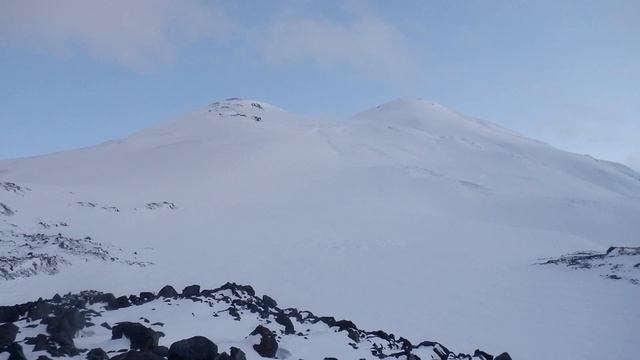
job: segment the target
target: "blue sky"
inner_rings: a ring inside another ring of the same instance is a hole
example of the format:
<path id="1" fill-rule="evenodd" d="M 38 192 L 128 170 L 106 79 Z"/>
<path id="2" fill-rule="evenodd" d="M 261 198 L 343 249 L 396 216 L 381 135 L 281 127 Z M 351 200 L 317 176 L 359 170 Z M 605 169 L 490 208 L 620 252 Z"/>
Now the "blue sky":
<path id="1" fill-rule="evenodd" d="M 249 97 L 269 102 L 293 112 L 347 118 L 354 113 L 397 97 L 418 97 L 433 100 L 467 114 L 495 122 L 564 149 L 622 162 L 640 168 L 640 1 L 622 1 L 309 1 L 301 0 L 251 1 L 143 0 L 83 1 L 5 0 L 0 3 L 0 158 L 27 156 L 90 145 L 127 134 L 204 105 L 213 100 L 234 96 Z"/>

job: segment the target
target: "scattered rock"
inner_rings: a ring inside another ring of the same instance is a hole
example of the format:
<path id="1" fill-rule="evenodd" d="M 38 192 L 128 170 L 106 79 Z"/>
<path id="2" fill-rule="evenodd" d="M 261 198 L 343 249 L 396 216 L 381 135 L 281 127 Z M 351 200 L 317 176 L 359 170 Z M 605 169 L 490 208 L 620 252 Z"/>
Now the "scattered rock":
<path id="1" fill-rule="evenodd" d="M 160 337 L 164 336 L 162 332 L 157 332 L 139 323 L 129 322 L 121 322 L 112 327 L 112 339 L 120 339 L 123 335 L 129 339 L 131 344 L 131 349 L 138 350 L 150 350 L 157 346 Z"/>
<path id="2" fill-rule="evenodd" d="M 155 299 L 155 295 L 151 292 L 141 292 L 139 296 L 140 303 L 144 303 L 149 302 Z"/>
<path id="3" fill-rule="evenodd" d="M 49 304 L 43 301 L 38 301 L 34 306 L 30 308 L 27 314 L 27 317 L 31 320 L 38 320 L 47 317 L 52 311 L 52 306 Z"/>
<path id="4" fill-rule="evenodd" d="M 131 304 L 128 297 L 124 296 L 121 296 L 117 298 L 110 304 L 110 308 L 115 309 L 125 308 L 131 306 Z"/>
<path id="5" fill-rule="evenodd" d="M 165 346 L 155 346 L 151 351 L 155 354 L 162 357 L 168 357 L 169 349 Z"/>
<path id="6" fill-rule="evenodd" d="M 182 292 L 182 296 L 187 297 L 194 297 L 200 295 L 200 286 L 198 285 L 192 285 L 184 288 Z"/>
<path id="7" fill-rule="evenodd" d="M 259 324 L 251 333 L 250 335 L 260 335 L 260 343 L 253 345 L 254 350 L 262 357 L 271 358 L 275 358 L 276 353 L 278 348 L 278 344 L 276 340 L 275 335 L 267 328 Z"/>
<path id="8" fill-rule="evenodd" d="M 14 342 L 7 347 L 6 350 L 9 354 L 9 356 L 7 360 L 26 360 L 26 358 L 23 351 L 21 346 L 18 343 Z"/>
<path id="9" fill-rule="evenodd" d="M 272 298 L 267 295 L 263 295 L 262 300 L 264 305 L 271 308 L 276 308 L 277 306 L 277 302 Z"/>
<path id="10" fill-rule="evenodd" d="M 300 341 L 315 339 L 314 331 L 326 331 L 325 324 L 331 328 L 330 332 L 341 332 L 347 349 L 367 349 L 374 357 L 413 360 L 425 359 L 452 360 L 512 360 L 506 352 L 496 357 L 477 349 L 473 357 L 467 354 L 455 354 L 437 342 L 424 341 L 415 346 L 406 339 L 381 330 L 373 331 L 360 330 L 350 320 L 337 320 L 333 317 L 317 316 L 308 311 L 300 311 L 294 308 L 279 309 L 275 300 L 267 296 L 257 297 L 252 287 L 228 283 L 214 290 L 202 290 L 196 285 L 186 287 L 180 296 L 171 286 L 165 286 L 156 298 L 151 292 L 117 297 L 112 294 L 92 291 L 56 296 L 55 300 L 41 300 L 10 306 L 0 307 L 0 315 L 15 321 L 24 316 L 23 320 L 43 318 L 40 323 L 25 321 L 0 325 L 0 352 L 8 352 L 13 343 L 23 343 L 34 346 L 28 350 L 48 352 L 54 359 L 58 357 L 76 357 L 82 354 L 88 360 L 109 360 L 108 354 L 114 354 L 114 360 L 246 360 L 246 354 L 238 348 L 232 347 L 229 352 L 218 353 L 218 347 L 205 337 L 199 336 L 176 342 L 169 348 L 158 345 L 158 339 L 165 334 L 146 326 L 151 323 L 151 315 L 156 318 L 165 312 L 146 313 L 163 308 L 178 312 L 183 304 L 187 315 L 209 307 L 213 318 L 222 317 L 228 320 L 232 317 L 239 321 L 257 321 L 270 326 L 274 331 L 260 324 L 250 334 L 255 356 L 286 359 L 294 355 L 287 349 L 280 348 L 278 342 L 289 336 L 299 336 Z M 104 344 L 104 329 L 88 329 L 106 311 L 119 311 L 120 305 L 129 307 L 115 316 L 130 314 L 131 319 L 137 319 L 146 323 L 130 322 L 121 322 L 111 326 L 105 321 L 100 326 L 111 330 L 111 339 L 129 338 L 131 349 L 114 350 L 118 345 Z M 104 351 L 99 348 L 88 350 L 75 348 L 74 338 L 81 329 L 83 337 L 97 337 L 95 342 L 82 342 L 88 344 L 95 344 L 110 351 Z M 36 332 L 40 324 L 46 325 L 48 335 L 41 333 L 33 337 L 19 338 L 20 330 L 30 333 Z M 186 304 L 169 300 L 161 295 L 176 298 L 188 298 L 196 304 Z M 16 360 L 22 360 L 16 347 L 12 347 Z M 148 302 L 156 302 L 152 305 L 134 308 Z M 107 306 L 88 306 L 108 302 Z M 160 326 L 164 324 L 156 322 L 149 326 Z M 191 307 L 206 306 L 196 310 Z M 169 325 L 167 330 L 174 331 Z M 51 360 L 45 357 L 39 360 Z"/>
<path id="11" fill-rule="evenodd" d="M 285 328 L 285 334 L 293 334 L 295 333 L 295 329 L 293 324 L 290 318 L 283 313 L 278 313 L 276 316 L 275 321 L 279 324 L 284 326 Z"/>
<path id="12" fill-rule="evenodd" d="M 235 347 L 231 347 L 230 350 L 230 355 L 232 360 L 246 360 L 246 354 L 240 349 Z"/>
<path id="13" fill-rule="evenodd" d="M 14 306 L 0 306 L 0 323 L 13 322 L 18 321 L 19 317 L 18 309 Z"/>
<path id="14" fill-rule="evenodd" d="M 170 360 L 214 360 L 218 354 L 218 349 L 217 345 L 207 338 L 200 336 L 196 336 L 191 338 L 178 341 L 172 344 L 169 349 L 168 358 Z"/>
<path id="15" fill-rule="evenodd" d="M 0 215 L 11 216 L 12 216 L 16 213 L 6 205 L 2 203 L 0 203 Z"/>
<path id="16" fill-rule="evenodd" d="M 87 353 L 86 358 L 88 360 L 109 360 L 109 356 L 107 354 L 103 349 L 99 348 L 94 348 Z"/>
<path id="17" fill-rule="evenodd" d="M 15 341 L 16 336 L 19 332 L 19 328 L 12 323 L 7 323 L 0 326 L 0 349 L 4 347 L 8 346 Z"/>
<path id="18" fill-rule="evenodd" d="M 635 259 L 640 259 L 640 247 L 620 247 L 610 246 L 605 253 L 593 251 L 581 251 L 565 255 L 555 258 L 548 258 L 544 259 L 536 265 L 564 265 L 570 268 L 588 271 L 598 274 L 603 278 L 613 280 L 625 280 L 629 283 L 635 285 L 640 285 L 640 268 L 637 266 L 631 266 Z"/>
<path id="19" fill-rule="evenodd" d="M 75 346 L 73 340 L 76 333 L 84 327 L 85 321 L 84 316 L 75 308 L 63 310 L 58 316 L 46 318 L 44 320 L 47 324 L 46 330 L 51 335 L 52 339 L 60 345 L 66 353 L 70 354 L 74 353 Z"/>
<path id="20" fill-rule="evenodd" d="M 124 353 L 115 356 L 110 359 L 113 360 L 165 360 L 164 358 L 157 355 L 152 352 L 131 350 Z"/>
<path id="21" fill-rule="evenodd" d="M 177 297 L 178 295 L 177 291 L 171 286 L 170 285 L 166 285 L 159 291 L 158 296 L 159 297 L 166 298 L 170 298 Z"/>

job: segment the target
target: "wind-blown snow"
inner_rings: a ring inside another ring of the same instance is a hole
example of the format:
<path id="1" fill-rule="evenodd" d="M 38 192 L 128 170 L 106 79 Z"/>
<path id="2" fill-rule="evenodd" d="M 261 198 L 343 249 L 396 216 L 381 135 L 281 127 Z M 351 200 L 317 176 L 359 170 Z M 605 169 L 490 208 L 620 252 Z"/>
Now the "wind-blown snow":
<path id="1" fill-rule="evenodd" d="M 76 239 L 87 237 L 122 250 L 123 258 L 155 264 L 144 267 L 75 257 L 55 275 L 42 274 L 0 283 L 0 302 L 8 304 L 69 291 L 93 289 L 127 294 L 171 283 L 180 286 L 196 283 L 213 286 L 228 281 L 254 284 L 259 292 L 274 294 L 284 302 L 350 319 L 367 328 L 382 328 L 416 338 L 432 338 L 469 353 L 479 346 L 490 352 L 508 351 L 516 359 L 554 358 L 597 359 L 634 359 L 640 346 L 640 286 L 565 267 L 533 265 L 540 259 L 586 250 L 604 251 L 610 246 L 640 246 L 640 176 L 625 166 L 565 152 L 481 120 L 466 117 L 435 103 L 419 100 L 396 100 L 339 122 L 327 122 L 302 118 L 262 102 L 234 99 L 215 103 L 175 121 L 165 123 L 123 139 L 80 150 L 0 162 L 0 180 L 30 189 L 19 193 L 0 187 L 0 200 L 13 214 L 0 213 L 0 232 L 61 235 Z M 41 223 L 69 225 L 45 228 Z"/>

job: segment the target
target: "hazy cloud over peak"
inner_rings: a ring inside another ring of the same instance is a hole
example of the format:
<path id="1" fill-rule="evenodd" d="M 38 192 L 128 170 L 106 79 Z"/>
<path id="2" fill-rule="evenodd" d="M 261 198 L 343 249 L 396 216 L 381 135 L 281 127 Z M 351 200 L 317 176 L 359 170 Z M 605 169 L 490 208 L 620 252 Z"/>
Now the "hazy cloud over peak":
<path id="1" fill-rule="evenodd" d="M 311 17 L 304 4 L 297 4 L 303 10 L 295 17 L 283 18 L 266 12 L 258 14 L 264 18 L 254 25 L 255 14 L 243 12 L 233 13 L 228 3 L 226 9 L 219 2 L 205 2 L 194 0 L 121 0 L 105 1 L 62 0 L 58 1 L 29 0 L 25 1 L 7 1 L 0 4 L 0 45 L 32 48 L 38 51 L 69 55 L 86 52 L 99 59 L 117 63 L 138 70 L 164 65 L 179 55 L 179 46 L 186 42 L 231 40 L 237 33 L 242 46 L 254 48 L 272 64 L 280 64 L 301 60 L 309 60 L 320 66 L 347 66 L 359 71 L 385 76 L 395 76 L 407 72 L 413 65 L 403 34 L 390 24 L 360 9 L 360 15 L 352 9 L 354 18 L 347 22 Z M 277 14 L 287 4 L 274 2 L 270 12 Z"/>
<path id="2" fill-rule="evenodd" d="M 136 69 L 143 69 L 165 63 L 174 57 L 179 43 L 204 38 L 213 38 L 221 36 L 229 25 L 223 16 L 212 6 L 201 2 L 190 0 L 181 1 L 173 0 L 114 0 L 110 1 L 102 0 L 93 1 L 75 0 L 45 1 L 38 0 L 22 1 L 9 1 L 0 4 L 0 45 L 20 46 L 32 48 L 39 51 L 69 54 L 86 51 L 95 57 Z"/>

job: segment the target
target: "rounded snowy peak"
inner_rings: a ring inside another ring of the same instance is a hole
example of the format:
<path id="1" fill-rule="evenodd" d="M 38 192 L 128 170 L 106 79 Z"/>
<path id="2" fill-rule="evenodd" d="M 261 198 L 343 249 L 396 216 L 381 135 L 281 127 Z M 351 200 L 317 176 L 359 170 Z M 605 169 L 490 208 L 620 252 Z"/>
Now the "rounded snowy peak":
<path id="1" fill-rule="evenodd" d="M 511 131 L 490 122 L 466 116 L 448 107 L 433 101 L 411 98 L 403 98 L 393 100 L 357 114 L 353 117 L 353 121 L 358 123 L 419 130 L 431 133 L 435 135 L 454 136 L 473 135 L 486 136 L 490 134 L 520 138 L 521 136 Z"/>

